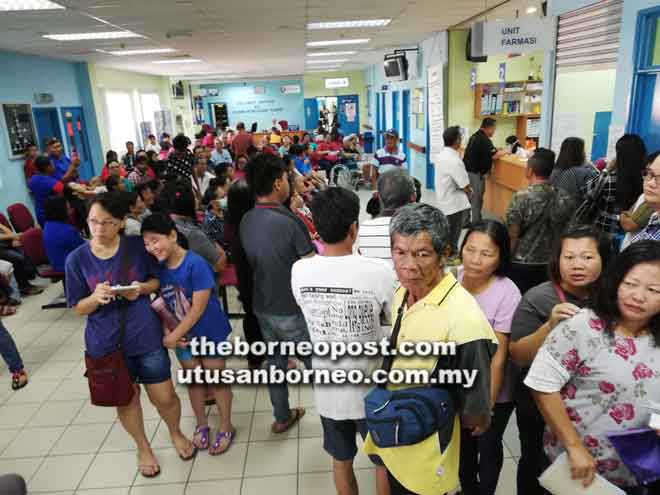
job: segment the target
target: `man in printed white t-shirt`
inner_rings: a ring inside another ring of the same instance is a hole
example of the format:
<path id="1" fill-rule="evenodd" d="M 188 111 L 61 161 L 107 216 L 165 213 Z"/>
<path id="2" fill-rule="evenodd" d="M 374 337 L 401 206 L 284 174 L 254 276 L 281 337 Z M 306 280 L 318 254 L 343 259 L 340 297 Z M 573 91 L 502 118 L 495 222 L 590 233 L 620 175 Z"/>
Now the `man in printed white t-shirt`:
<path id="1" fill-rule="evenodd" d="M 460 127 L 454 126 L 446 129 L 443 134 L 443 138 L 445 146 L 434 160 L 435 176 L 435 186 L 436 204 L 446 217 L 449 223 L 449 238 L 453 256 L 458 255 L 458 242 L 463 225 L 469 220 L 471 204 L 469 198 L 472 191 L 466 169 L 459 153 L 462 138 Z"/>
<path id="2" fill-rule="evenodd" d="M 372 342 L 374 346 L 385 337 L 382 326 L 389 323 L 390 305 L 396 283 L 394 270 L 386 262 L 353 254 L 352 249 L 358 233 L 359 200 L 356 194 L 344 188 L 331 188 L 321 192 L 314 198 L 311 207 L 314 224 L 326 247 L 323 255 L 300 260 L 293 264 L 291 285 L 294 296 L 304 315 L 312 342 Z M 353 460 L 357 452 L 356 432 L 365 437 L 367 432 L 364 410 L 364 399 L 370 386 L 342 384 L 338 385 L 320 385 L 314 388 L 316 407 L 321 417 L 324 439 L 324 449 L 332 456 L 334 476 L 337 492 L 343 494 L 359 493 L 353 469 Z M 313 369 L 361 370 L 367 378 L 380 365 L 381 357 L 346 356 L 333 361 L 328 357 L 313 356 L 312 365 Z M 380 465 L 377 469 L 377 485 L 386 487 L 387 471 Z"/>

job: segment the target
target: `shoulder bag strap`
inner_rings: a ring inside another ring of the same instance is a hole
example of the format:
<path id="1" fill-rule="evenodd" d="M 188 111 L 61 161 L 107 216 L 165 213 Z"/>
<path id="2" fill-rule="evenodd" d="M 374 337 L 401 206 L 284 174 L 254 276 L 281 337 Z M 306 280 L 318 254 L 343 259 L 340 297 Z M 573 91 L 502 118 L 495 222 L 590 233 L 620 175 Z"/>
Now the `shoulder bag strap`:
<path id="1" fill-rule="evenodd" d="M 123 236 L 120 239 L 120 244 L 119 248 L 120 252 L 120 284 L 125 285 L 129 284 L 128 278 L 129 264 L 129 251 L 126 246 Z M 123 298 L 119 298 L 118 300 L 120 316 L 119 343 L 118 347 L 121 348 L 121 346 L 125 332 L 127 319 L 127 303 Z"/>
<path id="2" fill-rule="evenodd" d="M 562 288 L 557 284 L 553 284 L 553 287 L 561 303 L 566 303 L 567 301 L 565 294 Z"/>

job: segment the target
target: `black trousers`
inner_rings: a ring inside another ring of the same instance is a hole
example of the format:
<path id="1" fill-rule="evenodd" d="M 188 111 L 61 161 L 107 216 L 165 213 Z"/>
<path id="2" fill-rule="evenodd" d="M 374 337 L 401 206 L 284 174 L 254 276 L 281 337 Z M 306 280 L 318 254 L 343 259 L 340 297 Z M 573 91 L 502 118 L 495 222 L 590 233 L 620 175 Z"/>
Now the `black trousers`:
<path id="1" fill-rule="evenodd" d="M 36 276 L 36 269 L 30 260 L 20 251 L 16 249 L 4 246 L 0 246 L 0 259 L 12 263 L 14 270 L 14 275 L 20 288 L 24 288 L 28 286 L 30 280 Z"/>
<path id="2" fill-rule="evenodd" d="M 517 493 L 527 495 L 551 495 L 539 485 L 538 478 L 541 474 L 550 464 L 543 448 L 543 438 L 545 427 L 545 422 L 533 401 L 527 390 L 527 396 L 518 389 L 516 391 L 516 415 L 519 432 L 521 455 L 518 465 L 517 476 Z"/>
<path id="3" fill-rule="evenodd" d="M 469 220 L 470 208 L 448 215 L 447 218 L 449 225 L 449 239 L 451 250 L 451 256 L 458 254 L 458 243 L 463 226 L 467 218 Z"/>
<path id="4" fill-rule="evenodd" d="M 477 437 L 472 436 L 469 430 L 463 429 L 461 433 L 461 447 L 459 472 L 462 494 L 467 495 L 494 495 L 503 463 L 503 450 L 502 437 L 514 408 L 513 402 L 509 403 L 499 403 L 495 406 L 490 428 L 483 434 Z"/>

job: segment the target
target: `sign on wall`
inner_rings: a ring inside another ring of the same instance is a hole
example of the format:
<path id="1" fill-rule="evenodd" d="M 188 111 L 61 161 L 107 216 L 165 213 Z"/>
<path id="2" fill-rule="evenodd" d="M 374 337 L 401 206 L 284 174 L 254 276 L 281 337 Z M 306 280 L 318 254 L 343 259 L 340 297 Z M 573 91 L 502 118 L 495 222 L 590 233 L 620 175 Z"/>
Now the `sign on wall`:
<path id="1" fill-rule="evenodd" d="M 329 78 L 325 79 L 325 89 L 333 89 L 340 88 L 349 87 L 349 79 L 347 76 L 342 78 Z"/>
<path id="2" fill-rule="evenodd" d="M 484 23 L 484 38 L 483 53 L 487 55 L 502 53 L 511 53 L 515 54 L 552 49 L 554 44 L 554 30 L 552 25 L 545 20 L 537 19 L 531 19 L 521 20 L 514 19 L 506 21 Z"/>
<path id="3" fill-rule="evenodd" d="M 6 129 L 9 154 L 9 159 L 18 159 L 23 157 L 28 144 L 33 144 L 37 142 L 36 133 L 32 117 L 31 104 L 14 104 L 6 103 L 2 105 L 4 118 L 4 122 Z"/>
<path id="4" fill-rule="evenodd" d="M 282 94 L 297 94 L 301 93 L 301 86 L 297 84 L 293 84 L 295 85 L 282 85 L 280 89 Z"/>
<path id="5" fill-rule="evenodd" d="M 443 135 L 444 129 L 443 89 L 443 64 L 439 64 L 428 67 L 428 104 L 429 126 L 429 156 L 433 162 L 438 153 L 443 149 L 444 145 Z"/>

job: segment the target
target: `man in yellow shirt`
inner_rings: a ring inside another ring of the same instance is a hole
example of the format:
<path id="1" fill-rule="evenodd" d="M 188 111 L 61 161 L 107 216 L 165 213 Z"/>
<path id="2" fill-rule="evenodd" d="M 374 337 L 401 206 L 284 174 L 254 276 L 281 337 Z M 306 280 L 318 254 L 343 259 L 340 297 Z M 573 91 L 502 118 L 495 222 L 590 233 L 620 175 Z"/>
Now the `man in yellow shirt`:
<path id="1" fill-rule="evenodd" d="M 364 447 L 365 453 L 379 456 L 387 468 L 392 495 L 440 495 L 455 489 L 458 484 L 460 441 L 460 426 L 471 429 L 476 436 L 488 429 L 490 422 L 490 361 L 496 350 L 497 338 L 474 298 L 458 284 L 453 275 L 444 273 L 444 264 L 449 254 L 449 227 L 446 218 L 438 209 L 426 204 L 412 204 L 402 208 L 392 219 L 390 227 L 393 262 L 402 287 L 396 292 L 392 307 L 394 322 L 400 305 L 405 304 L 397 341 L 397 349 L 405 342 L 456 342 L 456 354 L 449 356 L 409 357 L 395 357 L 391 370 L 461 370 L 461 375 L 468 376 L 462 370 L 476 370 L 476 378 L 470 388 L 463 384 L 443 385 L 449 387 L 456 402 L 457 416 L 440 431 L 413 445 L 379 448 L 368 435 Z M 409 385 L 388 385 L 389 390 L 419 386 Z"/>

